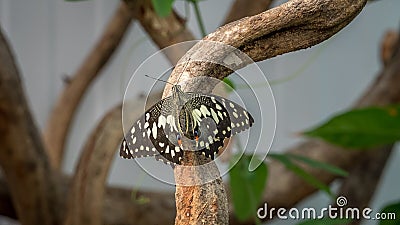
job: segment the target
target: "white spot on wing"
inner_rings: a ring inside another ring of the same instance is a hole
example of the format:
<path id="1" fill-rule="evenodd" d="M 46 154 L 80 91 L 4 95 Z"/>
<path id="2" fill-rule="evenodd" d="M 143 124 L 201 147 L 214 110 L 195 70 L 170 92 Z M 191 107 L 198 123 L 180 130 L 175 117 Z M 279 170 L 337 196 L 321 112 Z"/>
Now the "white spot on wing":
<path id="1" fill-rule="evenodd" d="M 155 140 L 157 137 L 157 127 L 155 122 L 153 122 L 152 131 L 152 135 Z"/>
<path id="2" fill-rule="evenodd" d="M 219 123 L 219 119 L 217 115 L 213 109 L 211 107 L 211 114 L 214 120 L 217 124 Z"/>
<path id="3" fill-rule="evenodd" d="M 165 150 L 165 154 L 166 152 L 168 155 L 169 151 L 169 146 L 168 144 Z"/>
<path id="4" fill-rule="evenodd" d="M 238 118 L 238 114 L 235 112 L 233 112 L 234 117 L 237 118 Z"/>
<path id="5" fill-rule="evenodd" d="M 210 115 L 210 113 L 206 106 L 202 105 L 201 104 L 200 110 L 201 112 L 204 116 L 205 117 Z"/>
<path id="6" fill-rule="evenodd" d="M 221 112 L 219 111 L 218 110 L 218 115 L 221 119 L 222 120 L 223 120 L 223 116 Z"/>
<path id="7" fill-rule="evenodd" d="M 166 120 L 165 116 L 161 115 L 160 115 L 158 119 L 158 128 L 161 128 L 162 125 L 163 129 L 165 129 L 166 121 Z"/>

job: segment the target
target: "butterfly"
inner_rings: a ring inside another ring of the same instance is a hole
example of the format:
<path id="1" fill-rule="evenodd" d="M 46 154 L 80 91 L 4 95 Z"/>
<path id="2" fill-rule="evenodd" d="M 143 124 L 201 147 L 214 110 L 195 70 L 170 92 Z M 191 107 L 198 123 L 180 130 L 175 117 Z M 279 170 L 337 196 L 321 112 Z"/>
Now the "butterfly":
<path id="1" fill-rule="evenodd" d="M 251 127 L 255 120 L 248 111 L 234 102 L 222 97 L 216 95 L 182 91 L 181 85 L 173 85 L 172 90 L 172 95 L 161 100 L 150 108 L 133 124 L 125 135 L 120 147 L 120 156 L 126 159 L 149 156 L 155 156 L 156 159 L 172 166 L 181 164 L 184 150 L 191 150 L 198 151 L 209 158 L 214 159 L 214 157 L 224 145 L 223 140 L 232 136 Z"/>

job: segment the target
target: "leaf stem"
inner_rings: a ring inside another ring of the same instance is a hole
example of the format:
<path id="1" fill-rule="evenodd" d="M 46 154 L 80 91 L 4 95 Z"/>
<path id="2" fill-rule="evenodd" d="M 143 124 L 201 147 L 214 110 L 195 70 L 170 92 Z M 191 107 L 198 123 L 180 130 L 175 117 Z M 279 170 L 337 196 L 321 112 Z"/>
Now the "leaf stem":
<path id="1" fill-rule="evenodd" d="M 196 0 L 189 0 L 193 5 L 195 13 L 199 28 L 200 28 L 201 33 L 203 37 L 206 36 L 206 32 L 205 28 L 200 11 L 198 4 L 198 1 Z"/>

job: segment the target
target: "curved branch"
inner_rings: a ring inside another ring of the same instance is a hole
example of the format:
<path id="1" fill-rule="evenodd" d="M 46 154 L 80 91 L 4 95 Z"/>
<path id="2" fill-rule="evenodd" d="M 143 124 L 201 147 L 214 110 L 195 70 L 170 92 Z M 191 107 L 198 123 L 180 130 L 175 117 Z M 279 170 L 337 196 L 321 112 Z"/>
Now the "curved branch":
<path id="1" fill-rule="evenodd" d="M 329 38 L 343 28 L 355 18 L 365 5 L 367 0 L 348 1 L 346 0 L 313 0 L 309 1 L 297 0 L 293 0 L 286 3 L 254 16 L 244 18 L 221 27 L 214 32 L 206 36 L 203 40 L 219 42 L 232 46 L 239 49 L 245 53 L 255 62 L 271 58 L 278 55 L 310 47 L 319 43 Z M 224 67 L 207 62 L 197 63 L 188 65 L 187 71 L 194 71 L 190 75 L 181 78 L 179 83 L 187 83 L 189 79 L 195 76 L 209 76 L 221 79 L 233 72 Z M 207 49 L 207 43 L 200 42 L 193 47 L 189 52 L 195 53 L 202 52 L 203 55 L 207 55 L 217 61 L 221 61 L 228 56 L 230 52 L 217 52 L 212 49 Z M 235 71 L 253 62 L 247 61 L 243 61 L 233 66 Z M 173 72 L 169 81 L 174 83 L 177 77 L 176 72 Z M 176 68 L 180 72 L 183 68 Z M 190 58 L 189 54 L 185 58 Z"/>
<path id="2" fill-rule="evenodd" d="M 85 145 L 78 164 L 75 170 L 75 174 L 72 180 L 72 184 L 68 198 L 68 203 L 66 211 L 64 225 L 70 225 L 82 224 L 89 225 L 98 225 L 102 223 L 102 218 L 104 203 L 104 197 L 106 190 L 106 180 L 113 160 L 115 156 L 115 151 L 119 147 L 123 134 L 123 130 L 121 122 L 122 118 L 122 106 L 118 105 L 107 113 L 93 131 Z M 125 119 L 131 121 L 138 118 L 142 113 L 142 109 L 136 107 L 137 101 L 135 104 L 127 102 L 123 106 L 129 108 L 124 110 L 129 113 Z M 161 93 L 152 94 L 148 99 L 148 103 L 152 104 L 159 100 Z"/>
<path id="3" fill-rule="evenodd" d="M 0 30 L 0 138 L 0 164 L 4 172 L 9 187 L 11 191 L 12 201 L 15 207 L 21 223 L 27 225 L 41 224 L 48 225 L 57 224 L 62 209 L 58 202 L 59 198 L 52 171 L 49 164 L 43 145 L 39 136 L 39 131 L 35 125 L 29 110 L 21 83 L 20 76 L 10 49 Z"/>
<path id="4" fill-rule="evenodd" d="M 182 42 L 195 40 L 195 38 L 188 28 L 187 28 L 185 23 L 186 21 L 179 17 L 179 15 L 174 11 L 169 15 L 165 17 L 159 17 L 156 13 L 153 8 L 150 0 L 142 0 L 138 1 L 134 0 L 124 0 L 127 4 L 132 12 L 150 37 L 159 48 L 160 49 Z M 166 54 L 167 58 L 168 58 L 172 65 L 175 65 L 181 57 L 186 53 L 188 49 L 184 49 L 181 47 L 171 47 Z M 137 2 L 140 2 L 138 6 Z"/>
<path id="5" fill-rule="evenodd" d="M 99 72 L 107 62 L 117 47 L 124 35 L 131 21 L 131 16 L 125 4 L 121 3 L 119 7 L 110 22 L 107 26 L 102 36 L 72 78 L 66 85 L 61 95 L 56 103 L 48 121 L 43 135 L 46 148 L 51 163 L 54 168 L 59 168 L 62 160 L 63 152 L 69 128 L 73 117 L 81 99 L 89 86 L 99 73 Z"/>

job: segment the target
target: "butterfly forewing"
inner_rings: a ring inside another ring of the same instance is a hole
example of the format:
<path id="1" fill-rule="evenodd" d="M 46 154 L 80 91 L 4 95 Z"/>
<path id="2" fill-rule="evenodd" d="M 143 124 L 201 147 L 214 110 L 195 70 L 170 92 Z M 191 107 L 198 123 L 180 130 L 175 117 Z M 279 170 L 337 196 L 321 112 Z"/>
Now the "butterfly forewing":
<path id="1" fill-rule="evenodd" d="M 146 111 L 142 117 L 134 123 L 125 136 L 120 149 L 120 155 L 125 158 L 149 156 L 155 156 L 160 160 L 169 164 L 172 162 L 178 164 L 184 153 L 173 142 L 172 144 L 165 131 L 173 131 L 173 133 L 169 133 L 169 136 L 173 137 L 173 135 L 176 131 L 171 124 L 167 122 L 167 118 L 171 115 L 171 97 L 167 97 L 156 104 Z"/>

